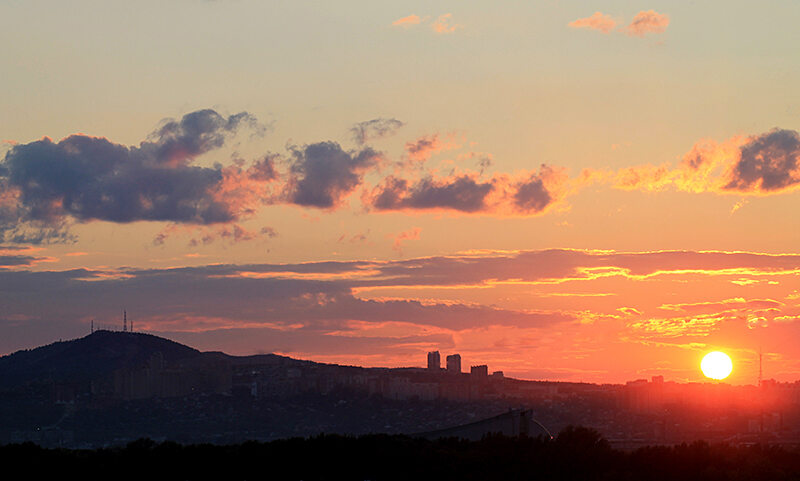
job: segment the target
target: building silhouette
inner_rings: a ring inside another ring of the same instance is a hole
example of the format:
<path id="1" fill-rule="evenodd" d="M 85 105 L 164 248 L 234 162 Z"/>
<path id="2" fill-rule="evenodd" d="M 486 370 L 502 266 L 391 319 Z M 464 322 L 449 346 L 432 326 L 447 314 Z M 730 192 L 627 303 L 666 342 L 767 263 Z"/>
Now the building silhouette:
<path id="1" fill-rule="evenodd" d="M 461 358 L 460 354 L 453 354 L 446 357 L 446 368 L 447 372 L 452 373 L 461 373 Z"/>
<path id="2" fill-rule="evenodd" d="M 486 365 L 480 365 L 476 366 L 471 366 L 470 370 L 470 374 L 475 377 L 481 377 L 485 378 L 488 377 L 488 366 Z"/>
<path id="3" fill-rule="evenodd" d="M 427 357 L 427 370 L 438 371 L 441 369 L 441 362 L 440 353 L 437 351 L 431 351 L 433 352 L 428 352 Z"/>

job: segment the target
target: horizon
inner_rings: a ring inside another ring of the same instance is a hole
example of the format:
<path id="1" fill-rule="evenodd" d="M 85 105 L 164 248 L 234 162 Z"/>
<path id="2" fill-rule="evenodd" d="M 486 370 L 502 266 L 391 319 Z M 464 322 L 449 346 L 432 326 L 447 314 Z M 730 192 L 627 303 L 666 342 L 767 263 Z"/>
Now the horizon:
<path id="1" fill-rule="evenodd" d="M 101 332 L 152 336 L 179 344 L 196 350 L 200 353 L 219 353 L 233 357 L 247 357 L 267 355 L 275 355 L 283 357 L 289 357 L 275 353 L 246 354 L 242 355 L 232 354 L 222 351 L 215 351 L 201 350 L 190 345 L 181 343 L 172 339 L 147 332 L 107 328 L 96 328 L 91 332 L 83 336 L 69 339 L 61 339 L 37 346 L 25 348 L 9 353 L 0 355 L 0 358 L 9 356 L 19 353 L 47 347 L 54 344 L 72 342 L 80 340 Z M 550 383 L 582 384 L 619 386 L 623 386 L 644 381 L 648 384 L 654 384 L 656 380 L 643 378 L 633 379 L 617 383 L 603 383 L 588 381 L 571 381 L 547 379 L 534 379 L 516 378 L 503 374 L 502 378 L 523 381 Z M 290 357 L 292 360 L 350 368 L 399 370 L 408 369 L 417 369 L 423 371 L 428 371 L 431 369 L 423 365 L 381 366 L 372 366 L 332 363 L 329 363 L 308 358 L 298 358 Z M 725 379 L 718 380 L 706 378 L 700 381 L 679 381 L 664 379 L 660 381 L 666 384 L 696 384 L 751 388 L 757 388 L 759 384 L 731 384 Z M 469 370 L 464 370 L 463 366 L 459 374 L 472 375 Z M 446 367 L 440 367 L 438 371 L 444 375 L 447 371 Z M 800 378 L 799 380 L 784 382 L 787 384 L 800 383 Z M 764 381 L 776 381 L 773 379 L 764 379 Z M 449 353 L 439 353 L 447 355 Z M 492 373 L 491 368 L 488 373 Z"/>
<path id="2" fill-rule="evenodd" d="M 661 376 L 675 382 L 705 382 L 700 359 L 712 350 L 732 357 L 731 385 L 751 385 L 761 378 L 794 383 L 800 375 L 800 194 L 800 29 L 800 2 L 781 1 L 770 4 L 605 0 L 589 7 L 579 2 L 494 5 L 453 0 L 383 5 L 351 0 L 334 4 L 235 1 L 116 2 L 39 0 L 3 2 L 0 62 L 9 66 L 0 83 L 0 186 L 0 355 L 89 331 L 91 323 L 113 325 L 125 315 L 139 330 L 204 350 L 240 355 L 270 353 L 334 364 L 396 367 L 434 351 L 461 354 L 465 366 L 484 364 L 513 378 L 606 384 Z"/>

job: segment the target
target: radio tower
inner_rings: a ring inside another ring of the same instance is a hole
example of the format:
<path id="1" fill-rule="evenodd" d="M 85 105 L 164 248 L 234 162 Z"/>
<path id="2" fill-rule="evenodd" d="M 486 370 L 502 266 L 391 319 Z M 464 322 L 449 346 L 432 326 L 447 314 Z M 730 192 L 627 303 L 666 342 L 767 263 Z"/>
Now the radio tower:
<path id="1" fill-rule="evenodd" d="M 127 332 L 127 319 L 126 310 L 124 310 L 123 325 L 123 332 Z"/>
<path id="2" fill-rule="evenodd" d="M 761 347 L 759 347 L 759 375 L 758 379 L 759 403 L 759 434 L 760 442 L 763 442 L 764 432 L 764 403 L 763 380 L 763 376 L 762 363 L 763 355 Z"/>

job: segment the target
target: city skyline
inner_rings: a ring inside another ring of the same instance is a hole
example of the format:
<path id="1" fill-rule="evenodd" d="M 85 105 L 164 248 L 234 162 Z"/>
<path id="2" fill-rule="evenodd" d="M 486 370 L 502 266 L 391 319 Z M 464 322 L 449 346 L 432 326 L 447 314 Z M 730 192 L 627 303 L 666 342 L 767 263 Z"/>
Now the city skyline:
<path id="1" fill-rule="evenodd" d="M 0 114 L 0 355 L 86 334 L 96 325 L 126 325 L 202 349 L 240 355 L 267 353 L 340 364 L 393 367 L 421 365 L 427 352 L 461 353 L 464 366 L 486 365 L 513 378 L 615 383 L 656 376 L 679 382 L 705 381 L 699 362 L 708 351 L 723 351 L 733 359 L 732 385 L 756 384 L 763 359 L 763 378 L 791 383 L 800 377 L 800 216 L 795 215 L 800 199 L 800 58 L 796 54 L 800 5 L 786 0 L 760 6 L 746 2 L 546 2 L 497 6 L 453 1 L 383 5 L 352 1 L 330 4 L 235 1 L 54 2 L 6 2 L 0 7 L 3 75 Z"/>

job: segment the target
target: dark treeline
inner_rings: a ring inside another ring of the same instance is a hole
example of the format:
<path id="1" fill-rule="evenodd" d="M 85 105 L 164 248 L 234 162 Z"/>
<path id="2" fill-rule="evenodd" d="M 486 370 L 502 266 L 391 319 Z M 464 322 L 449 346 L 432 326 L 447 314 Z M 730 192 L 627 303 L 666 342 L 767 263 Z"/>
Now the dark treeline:
<path id="1" fill-rule="evenodd" d="M 552 441 L 541 438 L 490 436 L 478 441 L 468 441 L 452 438 L 433 441 L 405 436 L 373 435 L 354 437 L 332 435 L 230 445 L 159 443 L 144 438 L 122 447 L 92 450 L 45 449 L 30 443 L 0 446 L 0 461 L 6 473 L 20 472 L 40 478 L 76 475 L 81 479 L 164 479 L 175 480 L 198 479 L 231 480 L 250 479 L 297 479 L 312 480 L 335 479 L 373 480 L 420 479 L 498 480 L 502 479 L 583 480 L 800 480 L 800 452 L 779 447 L 763 446 L 736 447 L 698 442 L 667 447 L 648 447 L 629 452 L 615 450 L 593 429 L 567 427 Z"/>

